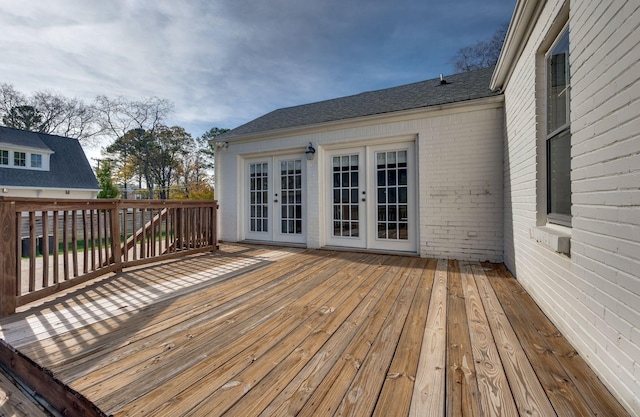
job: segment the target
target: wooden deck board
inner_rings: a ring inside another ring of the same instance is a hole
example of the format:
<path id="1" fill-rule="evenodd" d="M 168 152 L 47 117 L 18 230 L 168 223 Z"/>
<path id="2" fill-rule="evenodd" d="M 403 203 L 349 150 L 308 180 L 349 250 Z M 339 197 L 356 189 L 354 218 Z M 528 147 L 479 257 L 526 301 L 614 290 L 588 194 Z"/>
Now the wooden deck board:
<path id="1" fill-rule="evenodd" d="M 197 256 L 128 271 L 24 309 L 16 315 L 0 320 L 0 330 L 4 340 L 104 411 L 117 416 L 295 416 L 483 416 L 626 415 L 624 410 L 502 265 L 487 264 L 348 252 L 317 251 L 235 244 L 224 246 L 218 254 Z"/>
<path id="2" fill-rule="evenodd" d="M 437 265 L 422 344 L 409 416 L 444 416 L 445 404 L 445 376 L 447 301 L 447 262 L 441 259 Z"/>
<path id="3" fill-rule="evenodd" d="M 449 268 L 448 321 L 447 319 L 448 331 L 447 345 L 446 412 L 447 417 L 456 417 L 460 416 L 479 417 L 480 413 L 478 400 L 479 396 L 468 322 L 466 312 L 464 291 L 458 262 L 450 261 Z"/>
<path id="4" fill-rule="evenodd" d="M 558 416 L 608 416 L 627 415 L 626 411 L 599 380 L 573 348 L 549 320 L 517 281 L 511 278 L 503 265 L 496 266 L 487 264 L 485 268 L 514 329 L 526 350 L 541 382 L 554 406 Z"/>
<path id="5" fill-rule="evenodd" d="M 496 341 L 491 331 L 485 309 L 478 291 L 477 285 L 473 276 L 471 266 L 467 263 L 463 263 L 460 268 L 465 296 L 467 316 L 472 346 L 472 351 L 475 363 L 481 411 L 483 416 L 512 416 L 519 415 L 509 385 L 505 371 L 501 363 Z"/>

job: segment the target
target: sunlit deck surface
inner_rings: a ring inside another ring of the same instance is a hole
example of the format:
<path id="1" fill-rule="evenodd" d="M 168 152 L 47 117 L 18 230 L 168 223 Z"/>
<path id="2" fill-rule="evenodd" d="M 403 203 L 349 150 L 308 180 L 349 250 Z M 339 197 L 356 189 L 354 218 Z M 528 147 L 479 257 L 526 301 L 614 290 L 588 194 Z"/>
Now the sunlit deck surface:
<path id="1" fill-rule="evenodd" d="M 449 261 L 388 255 L 226 244 L 215 254 L 199 255 L 121 273 L 0 320 L 3 339 L 108 414 L 146 416 L 261 416 L 282 415 L 317 416 L 345 415 L 358 416 L 620 416 L 627 415 L 606 388 L 502 265 Z"/>

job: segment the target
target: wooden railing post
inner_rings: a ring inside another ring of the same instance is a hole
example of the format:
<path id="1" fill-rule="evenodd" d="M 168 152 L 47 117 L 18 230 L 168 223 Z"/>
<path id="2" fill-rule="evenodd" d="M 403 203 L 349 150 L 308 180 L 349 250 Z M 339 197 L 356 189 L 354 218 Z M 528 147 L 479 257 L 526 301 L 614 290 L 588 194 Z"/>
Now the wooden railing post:
<path id="1" fill-rule="evenodd" d="M 16 308 L 17 262 L 17 252 L 18 236 L 15 206 L 15 202 L 11 201 L 0 201 L 0 305 L 0 316 L 3 317 L 14 313 Z"/>
<path id="2" fill-rule="evenodd" d="M 110 213 L 111 217 L 110 221 L 111 225 L 111 237 L 112 241 L 111 244 L 113 261 L 116 266 L 116 272 L 122 272 L 122 247 L 120 241 L 120 236 L 121 232 L 120 227 L 120 217 L 121 205 L 119 200 L 114 203 L 114 207 L 112 208 Z M 126 245 L 126 236 L 125 238 L 125 247 Z M 125 210 L 125 216 L 126 214 L 126 208 Z"/>
<path id="3" fill-rule="evenodd" d="M 219 248 L 217 230 L 217 215 L 219 207 L 217 203 L 218 202 L 214 202 L 212 208 L 211 230 L 213 251 L 217 251 Z"/>

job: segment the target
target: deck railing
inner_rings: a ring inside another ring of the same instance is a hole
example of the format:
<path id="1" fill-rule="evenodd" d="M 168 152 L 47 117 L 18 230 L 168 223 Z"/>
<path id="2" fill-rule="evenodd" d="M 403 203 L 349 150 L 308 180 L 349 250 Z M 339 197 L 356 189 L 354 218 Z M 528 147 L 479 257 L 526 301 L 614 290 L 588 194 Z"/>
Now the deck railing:
<path id="1" fill-rule="evenodd" d="M 18 307 L 111 272 L 119 272 L 124 268 L 205 251 L 215 251 L 217 247 L 216 221 L 217 201 L 144 200 L 59 200 L 0 197 L 0 293 L 0 316 L 12 315 Z"/>

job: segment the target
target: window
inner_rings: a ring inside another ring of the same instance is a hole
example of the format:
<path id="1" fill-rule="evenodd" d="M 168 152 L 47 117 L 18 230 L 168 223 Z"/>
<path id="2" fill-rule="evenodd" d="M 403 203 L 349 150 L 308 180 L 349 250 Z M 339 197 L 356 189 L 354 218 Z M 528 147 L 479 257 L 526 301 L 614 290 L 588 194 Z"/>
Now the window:
<path id="1" fill-rule="evenodd" d="M 26 153 L 24 152 L 14 152 L 14 166 L 26 166 Z"/>
<path id="2" fill-rule="evenodd" d="M 9 165 L 9 151 L 7 150 L 0 150 L 0 165 Z"/>
<path id="3" fill-rule="evenodd" d="M 546 57 L 547 101 L 547 124 L 546 135 L 547 173 L 547 218 L 549 222 L 567 226 L 571 226 L 571 184 L 570 175 L 571 165 L 570 100 L 569 34 L 568 26 L 562 32 L 554 43 Z"/>
<path id="4" fill-rule="evenodd" d="M 34 168 L 42 168 L 42 155 L 40 154 L 31 154 L 31 167 Z"/>
<path id="5" fill-rule="evenodd" d="M 250 164 L 250 232 L 267 232 L 269 219 L 268 212 L 268 195 L 269 187 L 268 164 L 266 163 L 254 163 Z"/>

